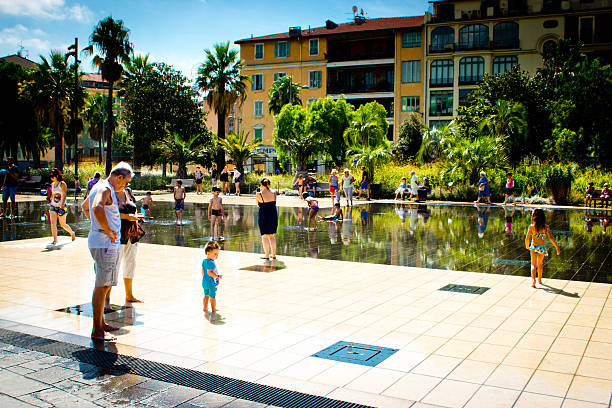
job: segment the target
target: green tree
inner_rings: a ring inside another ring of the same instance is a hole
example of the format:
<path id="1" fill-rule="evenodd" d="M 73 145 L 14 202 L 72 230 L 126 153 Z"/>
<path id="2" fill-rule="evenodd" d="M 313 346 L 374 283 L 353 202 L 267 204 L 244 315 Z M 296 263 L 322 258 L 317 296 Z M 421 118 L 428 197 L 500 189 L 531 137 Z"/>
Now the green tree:
<path id="1" fill-rule="evenodd" d="M 162 91 L 148 88 L 151 84 L 150 81 L 154 68 L 154 64 L 149 61 L 149 54 L 142 56 L 135 56 L 125 63 L 125 69 L 119 85 L 119 96 L 125 98 L 125 103 L 130 105 L 129 109 L 126 109 L 126 113 L 129 112 L 130 120 L 125 122 L 128 124 L 128 133 L 131 137 L 133 141 L 133 149 L 134 153 L 133 157 L 134 165 L 136 169 L 140 168 L 144 160 L 143 155 L 150 151 L 147 133 L 148 131 L 148 115 L 151 110 L 151 102 L 156 95 L 152 94 Z"/>
<path id="2" fill-rule="evenodd" d="M 133 47 L 129 40 L 129 29 L 126 28 L 122 20 L 114 20 L 112 15 L 98 22 L 93 31 L 90 37 L 89 44 L 83 51 L 87 54 L 91 55 L 97 52 L 93 59 L 94 65 L 98 67 L 102 75 L 102 78 L 109 82 L 107 105 L 107 118 L 113 118 L 113 96 L 114 84 L 121 79 L 123 71 L 123 63 L 129 62 L 133 49 Z M 106 142 L 107 146 L 106 157 L 106 174 L 108 175 L 112 167 L 112 134 L 113 129 L 110 126 L 106 128 Z"/>
<path id="3" fill-rule="evenodd" d="M 200 65 L 196 82 L 199 87 L 206 95 L 206 100 L 217 116 L 217 139 L 224 139 L 226 132 L 225 125 L 226 117 L 236 102 L 243 102 L 246 97 L 246 83 L 248 77 L 240 73 L 244 66 L 240 59 L 238 50 L 230 49 L 230 42 L 215 44 L 213 50 L 205 50 L 206 58 L 205 62 Z M 225 152 L 219 147 L 216 157 L 217 166 L 221 169 L 225 166 Z"/>
<path id="4" fill-rule="evenodd" d="M 423 135 L 426 131 L 427 127 L 423 123 L 417 114 L 413 113 L 401 123 L 399 131 L 398 143 L 394 146 L 398 156 L 402 160 L 407 160 L 415 156 L 421 147 L 423 140 Z"/>
<path id="5" fill-rule="evenodd" d="M 376 147 L 387 142 L 388 124 L 386 120 L 387 113 L 384 107 L 379 103 L 374 101 L 360 106 L 356 111 L 348 128 L 346 129 L 344 134 L 347 145 L 353 147 L 358 146 L 367 147 L 369 146 Z"/>
<path id="6" fill-rule="evenodd" d="M 58 51 L 52 51 L 48 59 L 43 56 L 37 70 L 33 71 L 30 80 L 25 83 L 22 91 L 25 98 L 31 101 L 41 124 L 50 128 L 55 138 L 55 162 L 54 166 L 61 170 L 63 169 L 63 141 L 65 129 L 69 119 L 70 99 L 73 82 L 69 72 L 69 68 L 65 61 L 64 55 Z"/>
<path id="7" fill-rule="evenodd" d="M 93 140 L 99 142 L 99 163 L 101 164 L 103 159 L 102 157 L 105 121 L 105 105 L 104 96 L 101 94 L 91 94 L 88 99 L 87 104 L 83 113 L 83 118 L 87 128 L 88 137 Z"/>
<path id="8" fill-rule="evenodd" d="M 288 76 L 284 76 L 273 83 L 273 85 L 268 92 L 269 98 L 268 108 L 270 113 L 277 115 L 279 114 L 283 106 L 290 103 L 294 105 L 302 106 L 302 102 L 299 94 L 300 94 L 301 85 L 293 82 L 292 77 Z"/>
<path id="9" fill-rule="evenodd" d="M 355 165 L 356 166 L 365 166 L 373 182 L 374 178 L 374 174 L 375 168 L 389 162 L 392 158 L 392 156 L 388 142 L 377 146 L 362 146 L 355 149 L 351 149 L 351 154 L 350 158 Z"/>
<path id="10" fill-rule="evenodd" d="M 261 145 L 262 141 L 253 141 L 255 140 L 248 141 L 250 135 L 241 130 L 240 135 L 233 133 L 228 134 L 226 138 L 218 140 L 219 145 L 223 148 L 226 154 L 234 163 L 241 174 L 244 174 L 244 165 L 249 158 L 260 156 L 256 152 L 257 148 Z"/>
<path id="11" fill-rule="evenodd" d="M 310 131 L 322 139 L 328 140 L 324 147 L 326 153 L 333 162 L 340 164 L 346 161 L 347 146 L 344 137 L 344 133 L 351 122 L 354 114 L 354 107 L 342 98 L 335 100 L 330 97 L 315 100 L 309 104 L 308 109 L 310 120 Z"/>
<path id="12" fill-rule="evenodd" d="M 498 100 L 493 107 L 493 113 L 483 118 L 480 124 L 480 130 L 496 137 L 500 140 L 506 140 L 508 144 L 508 156 L 511 162 L 515 164 L 519 162 L 527 144 L 528 139 L 527 135 L 528 127 L 526 117 L 526 111 L 523 105 L 518 102 L 511 102 L 503 100 Z"/>
<path id="13" fill-rule="evenodd" d="M 328 139 L 320 134 L 311 132 L 310 127 L 310 119 L 307 110 L 299 106 L 287 104 L 282 108 L 280 113 L 276 117 L 276 125 L 273 132 L 274 140 L 274 145 L 278 153 L 280 162 L 286 162 L 287 158 L 296 166 L 298 171 L 305 170 L 309 161 L 317 157 L 320 153 L 324 152 L 324 145 L 328 143 Z"/>
<path id="14" fill-rule="evenodd" d="M 202 135 L 194 135 L 187 139 L 176 133 L 168 134 L 168 135 L 160 141 L 155 143 L 155 148 L 163 162 L 178 163 L 178 169 L 176 173 L 177 178 L 187 178 L 187 171 L 186 164 L 193 162 L 199 162 L 202 156 L 209 154 L 202 142 Z"/>

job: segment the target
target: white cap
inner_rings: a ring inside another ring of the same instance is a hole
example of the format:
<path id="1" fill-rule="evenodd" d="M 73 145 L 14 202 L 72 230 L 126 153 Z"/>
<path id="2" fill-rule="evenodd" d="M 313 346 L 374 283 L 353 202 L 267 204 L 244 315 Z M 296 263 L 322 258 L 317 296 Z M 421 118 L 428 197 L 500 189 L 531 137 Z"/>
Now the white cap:
<path id="1" fill-rule="evenodd" d="M 350 172 L 348 168 L 346 168 L 345 167 L 344 172 Z"/>
<path id="2" fill-rule="evenodd" d="M 337 170 L 336 169 L 332 169 L 331 172 L 332 173 L 337 173 Z"/>

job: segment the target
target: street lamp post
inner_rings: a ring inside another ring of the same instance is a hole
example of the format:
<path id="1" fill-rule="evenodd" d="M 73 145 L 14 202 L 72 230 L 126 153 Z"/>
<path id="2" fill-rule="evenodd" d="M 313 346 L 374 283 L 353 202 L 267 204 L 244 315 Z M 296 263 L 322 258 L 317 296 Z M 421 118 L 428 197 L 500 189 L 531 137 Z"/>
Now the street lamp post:
<path id="1" fill-rule="evenodd" d="M 80 61 L 78 58 L 78 36 L 74 43 L 68 47 L 69 52 L 65 56 L 66 62 L 69 57 L 73 56 L 75 60 L 74 67 L 74 87 L 72 105 L 72 123 L 71 130 L 73 133 L 73 139 L 75 142 L 75 169 L 74 173 L 75 183 L 75 198 L 79 187 L 78 174 L 78 139 L 77 116 L 77 107 L 78 79 L 78 69 Z"/>

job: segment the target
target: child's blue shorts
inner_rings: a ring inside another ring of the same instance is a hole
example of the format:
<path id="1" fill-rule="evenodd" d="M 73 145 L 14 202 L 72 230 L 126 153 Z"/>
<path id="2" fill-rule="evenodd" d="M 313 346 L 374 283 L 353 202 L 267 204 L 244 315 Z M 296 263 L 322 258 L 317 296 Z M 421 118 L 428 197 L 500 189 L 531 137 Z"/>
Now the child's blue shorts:
<path id="1" fill-rule="evenodd" d="M 204 290 L 204 295 L 214 299 L 216 295 L 216 288 L 211 288 L 205 287 Z"/>

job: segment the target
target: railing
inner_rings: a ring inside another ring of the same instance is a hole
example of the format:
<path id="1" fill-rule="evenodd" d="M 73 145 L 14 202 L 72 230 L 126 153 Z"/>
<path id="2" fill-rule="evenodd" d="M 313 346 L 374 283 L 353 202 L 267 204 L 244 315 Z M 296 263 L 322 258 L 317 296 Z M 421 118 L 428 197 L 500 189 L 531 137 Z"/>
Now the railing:
<path id="1" fill-rule="evenodd" d="M 475 50 L 498 49 L 515 49 L 520 48 L 520 43 L 519 39 L 512 39 L 508 40 L 493 41 L 469 42 L 450 43 L 442 44 L 433 44 L 429 46 L 429 53 L 441 53 L 458 51 Z"/>
<path id="2" fill-rule="evenodd" d="M 495 40 L 494 39 L 491 43 L 491 49 L 516 49 L 520 48 L 520 42 L 518 38 L 517 39 Z"/>
<path id="3" fill-rule="evenodd" d="M 324 54 L 325 58 L 328 62 L 332 62 L 351 61 L 362 60 L 383 59 L 394 58 L 394 50 L 389 51 L 382 51 L 362 53 L 356 53 L 354 54 L 346 52 L 329 52 Z"/>
<path id="4" fill-rule="evenodd" d="M 429 50 L 430 53 L 432 53 L 453 52 L 455 49 L 455 43 L 448 43 L 444 44 L 434 44 L 430 45 Z"/>
<path id="5" fill-rule="evenodd" d="M 431 79 L 430 82 L 430 87 L 452 87 L 453 85 L 453 78 L 449 78 L 451 79 Z"/>
<path id="6" fill-rule="evenodd" d="M 469 42 L 459 42 L 456 47 L 457 50 L 480 50 L 489 49 L 491 46 L 490 41 L 486 40 L 487 41 Z"/>
<path id="7" fill-rule="evenodd" d="M 432 116 L 451 116 L 453 115 L 452 108 L 450 109 L 431 109 L 430 107 L 430 111 L 429 115 Z"/>
<path id="8" fill-rule="evenodd" d="M 341 83 L 330 83 L 327 88 L 327 93 L 330 94 L 364 93 L 381 92 L 393 92 L 394 90 L 393 84 L 390 84 L 386 81 L 381 81 L 374 85 L 367 85 L 362 83 L 350 85 Z"/>

